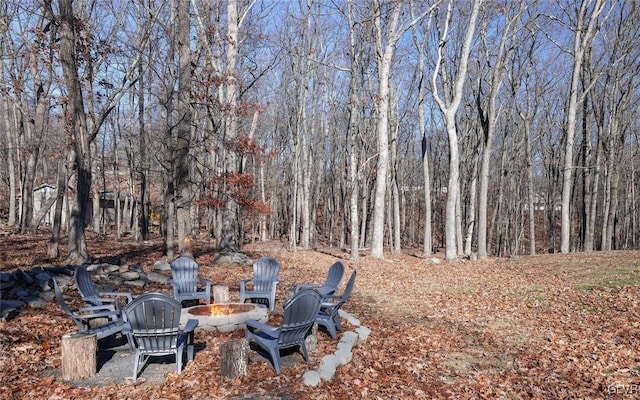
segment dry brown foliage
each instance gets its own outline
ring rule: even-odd
[[[277,242],[247,246],[246,251],[253,258],[271,254],[282,263],[278,299],[284,299],[284,289],[298,282],[322,281],[329,266],[338,258],[345,262],[347,276],[356,267],[359,273],[353,296],[344,309],[373,330],[368,342],[355,348],[352,362],[338,369],[334,379],[315,388],[302,385],[302,374],[317,367],[322,356],[333,351],[336,343],[322,333],[310,364],[301,363],[285,368],[279,377],[267,363],[250,363],[248,376],[232,379],[220,377],[218,347],[222,341],[242,336],[242,332],[222,335],[198,332],[196,340],[202,348],[179,376],[169,372],[163,385],[114,383],[107,386],[77,387],[59,379],[61,336],[74,328],[55,302],[42,309],[24,309],[18,318],[0,324],[0,397],[7,399],[212,399],[243,398],[264,399],[445,398],[619,398],[640,393],[640,335],[639,290],[640,252],[600,252],[428,264],[417,255],[387,255],[384,261],[364,256],[358,264],[351,262],[348,254],[337,249],[291,252]],[[149,270],[161,256],[160,242],[138,243],[89,237],[89,246],[96,261],[112,262],[122,257]],[[52,263],[44,258],[47,236],[22,237],[15,235],[3,237],[0,246],[0,272]],[[238,280],[250,276],[251,266],[223,267],[213,265],[213,251],[201,242],[194,252],[204,277],[230,287],[231,301],[238,300]],[[152,288],[170,292],[168,288]]]

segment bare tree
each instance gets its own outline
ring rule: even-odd
[[[376,126],[377,156],[376,182],[372,223],[373,223],[371,256],[375,258],[383,258],[385,202],[387,183],[387,175],[389,171],[389,117],[391,100],[390,83],[394,53],[398,42],[406,32],[419,22],[435,8],[438,2],[432,5],[409,21],[400,21],[400,17],[403,10],[403,3],[385,3],[375,0],[373,4],[374,12],[373,19],[375,40],[378,87],[376,106],[377,116]]]
[[[478,258],[487,258],[487,220],[490,162],[498,113],[498,107],[496,103],[498,95],[501,90],[508,68],[507,64],[513,51],[518,46],[514,44],[514,34],[520,27],[520,20],[527,3],[523,2],[511,2],[505,13],[500,15],[500,19],[504,18],[504,24],[501,28],[500,37],[496,48],[492,49],[490,43],[494,40],[488,36],[487,26],[490,17],[487,15],[483,22],[481,30],[482,48],[485,55],[484,64],[488,70],[488,76],[485,89],[480,82],[476,96],[476,102],[483,131],[482,155],[481,159],[478,207]],[[484,90],[489,91],[485,96]]]
[[[425,100],[427,95],[426,90],[427,73],[425,59],[425,46],[428,42],[419,36],[417,27],[413,27],[413,42],[418,52],[417,71],[419,77],[417,101],[418,109],[418,127],[421,139],[422,170],[423,176],[423,197],[425,209],[424,212],[424,226],[423,255],[427,257],[431,257],[433,249],[431,208],[432,206],[431,189],[432,191],[429,163],[429,157],[427,143],[427,131],[425,125],[427,121],[425,113]],[[424,31],[428,32],[430,28],[431,19],[429,19],[429,23]],[[412,4],[411,10],[412,14],[415,12]]]
[[[192,73],[190,18],[190,0],[179,0],[177,14],[177,32],[178,68],[177,119],[175,149],[175,167],[174,171],[175,191],[175,204],[177,225],[179,255],[191,255],[191,228],[190,221],[191,193],[189,155],[191,140],[192,112],[191,95]]]
[[[56,28],[50,17],[36,9],[35,5],[19,5],[15,2],[3,2],[0,17],[0,45],[3,56],[1,75],[5,84],[2,91],[2,96],[7,108],[4,123],[7,128],[7,143],[11,145],[9,156],[9,167],[15,169],[10,174],[14,180],[10,189],[13,200],[13,223],[15,223],[15,196],[18,188],[15,173],[19,173],[20,187],[20,229],[23,234],[34,231],[33,195],[38,167],[41,161],[41,153],[45,144],[44,137],[49,129],[50,117],[49,113],[53,97],[52,92],[55,80],[54,44]],[[26,6],[28,11],[20,14],[21,8]]]
[[[351,237],[350,239],[351,249],[351,259],[357,262],[360,258],[359,253],[359,235],[358,208],[359,186],[358,178],[359,176],[358,168],[359,164],[358,159],[358,123],[360,115],[358,105],[360,102],[357,85],[362,50],[358,45],[356,26],[359,26],[354,19],[354,7],[353,0],[347,1],[347,9],[346,14],[349,27],[349,43],[351,67],[350,68],[348,114],[349,114],[347,147],[349,172],[348,173],[348,181],[350,217],[349,216]]]
[[[92,170],[93,166],[91,148],[106,119],[126,92],[137,80],[136,73],[141,54],[134,54],[124,70],[120,72],[118,81],[100,81],[100,85],[107,93],[100,95],[102,107],[98,108],[93,100],[95,72],[92,63],[87,63],[84,68],[86,88],[91,94],[92,106],[85,108],[83,88],[79,70],[78,60],[81,53],[85,60],[89,56],[91,35],[81,35],[82,29],[89,27],[85,24],[78,24],[81,20],[75,12],[73,6],[73,0],[58,0],[59,17],[55,15],[50,0],[45,0],[47,14],[60,21],[59,33],[60,37],[60,56],[68,97],[65,120],[67,132],[72,139],[73,146],[71,150],[73,154],[75,176],[75,198],[72,207],[68,237],[67,261],[81,263],[89,259],[85,235],[86,221],[90,198],[89,196],[92,185]],[[142,48],[149,37],[149,31],[141,28],[140,42]],[[87,114],[92,124],[88,124]],[[82,44],[81,48],[76,47],[78,43]]]
[[[74,166],[77,176],[75,199],[73,206],[68,237],[68,260],[74,262],[81,263],[89,259],[85,236],[85,220],[89,199],[89,193],[91,186],[91,157],[89,132],[87,130],[86,117],[82,92],[78,70],[76,45],[76,21],[73,9],[73,0],[59,0],[60,22],[60,55],[69,99],[65,116],[67,131],[73,139]],[[48,6],[51,10],[51,3],[47,2]]]
[[[445,256],[447,260],[454,260],[458,258],[458,250],[456,235],[456,210],[459,199],[459,159],[458,138],[455,117],[462,98],[464,83],[466,78],[469,57],[475,32],[476,24],[482,0],[474,0],[470,16],[468,21],[464,41],[460,50],[460,59],[447,61],[457,63],[457,71],[455,77],[449,77],[445,72],[443,65],[447,60],[445,60],[444,49],[447,44],[453,11],[453,2],[450,0],[448,3],[446,16],[444,20],[444,26],[438,29],[439,41],[437,56],[432,82],[432,91],[434,99],[442,112],[449,139],[449,176],[447,188],[447,198],[445,232],[445,239],[446,243]],[[451,95],[441,96],[441,91],[451,91]]]
[[[8,189],[9,195],[8,226],[12,227],[16,224],[17,192],[17,170],[15,162],[16,147],[13,125],[11,118],[15,114],[5,88],[2,88],[0,105],[3,113],[2,123],[5,133],[5,142],[7,158],[7,169],[9,186]],[[7,45],[10,17],[8,14],[8,10],[0,9],[0,81],[4,82],[8,82],[4,61],[8,57],[7,50]]]
[[[565,142],[562,196],[560,247],[561,253],[568,253],[570,249],[570,236],[571,228],[570,209],[573,185],[574,158],[573,154],[576,131],[576,119],[579,103],[584,100],[584,92],[580,95],[580,76],[587,48],[591,47],[595,36],[598,32],[601,24],[599,17],[606,5],[604,0],[582,0],[576,6],[576,25],[574,29],[573,48],[572,54],[573,58],[573,67],[572,71],[569,96],[567,101],[565,123],[566,138]]]

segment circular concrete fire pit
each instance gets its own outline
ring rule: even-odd
[[[257,320],[261,322],[267,322],[268,318],[268,310],[264,305],[256,304],[230,303],[222,303],[218,304],[202,305],[184,308],[181,314],[181,324],[183,327],[188,319],[197,319],[199,322],[198,329],[222,332],[228,332],[245,328],[244,320]]]

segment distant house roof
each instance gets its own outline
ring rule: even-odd
[[[44,183],[34,189],[34,193],[35,192],[43,190],[56,190],[56,187],[53,185],[46,183]]]

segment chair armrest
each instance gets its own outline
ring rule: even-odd
[[[126,322],[122,325],[122,333],[126,334],[130,334],[132,331],[132,329],[130,323]]]
[[[276,332],[281,328],[279,327],[275,327],[261,322],[256,320],[247,320],[244,322],[247,327],[251,327],[255,330],[260,330],[268,333],[272,333]]]
[[[187,333],[192,332],[193,332],[198,325],[198,320],[194,319],[189,319],[186,324],[184,328],[183,327],[183,332]]]
[[[332,294],[329,294],[324,296],[323,295],[322,302],[324,302],[338,301],[343,297],[340,295]]]
[[[295,287],[295,293],[296,293],[301,290],[306,289],[316,289],[320,287],[321,285],[322,284],[314,283],[308,283],[304,284],[296,284]]]
[[[100,292],[100,295],[108,296],[125,297],[127,298],[128,302],[132,302],[133,300],[132,294],[129,292]]]
[[[121,312],[112,304],[100,304],[102,305],[88,306],[90,305],[84,306],[83,306],[73,309],[74,311],[79,312],[98,312],[102,311]]]
[[[200,283],[201,283],[207,286],[210,286],[214,283],[210,280],[206,279],[200,279]]]
[[[239,281],[240,289],[241,289],[241,293],[244,293],[246,287],[248,283],[253,282],[253,278],[249,278],[247,279],[243,279]]]
[[[121,313],[118,311],[100,306],[94,306],[90,307],[83,307],[76,309],[71,310],[75,317],[81,319],[107,318],[116,319],[120,317]]]
[[[100,297],[96,298],[91,298],[92,302],[94,301],[102,303],[108,303],[117,304],[119,303],[119,299],[115,297]]]
[[[328,296],[323,298],[321,302],[321,308],[332,308],[337,306],[342,303],[342,301],[341,296]]]
[[[275,280],[267,279],[268,280],[261,279],[257,279],[259,280],[254,279],[253,282],[256,283],[264,283],[275,284],[279,283],[279,280]]]

